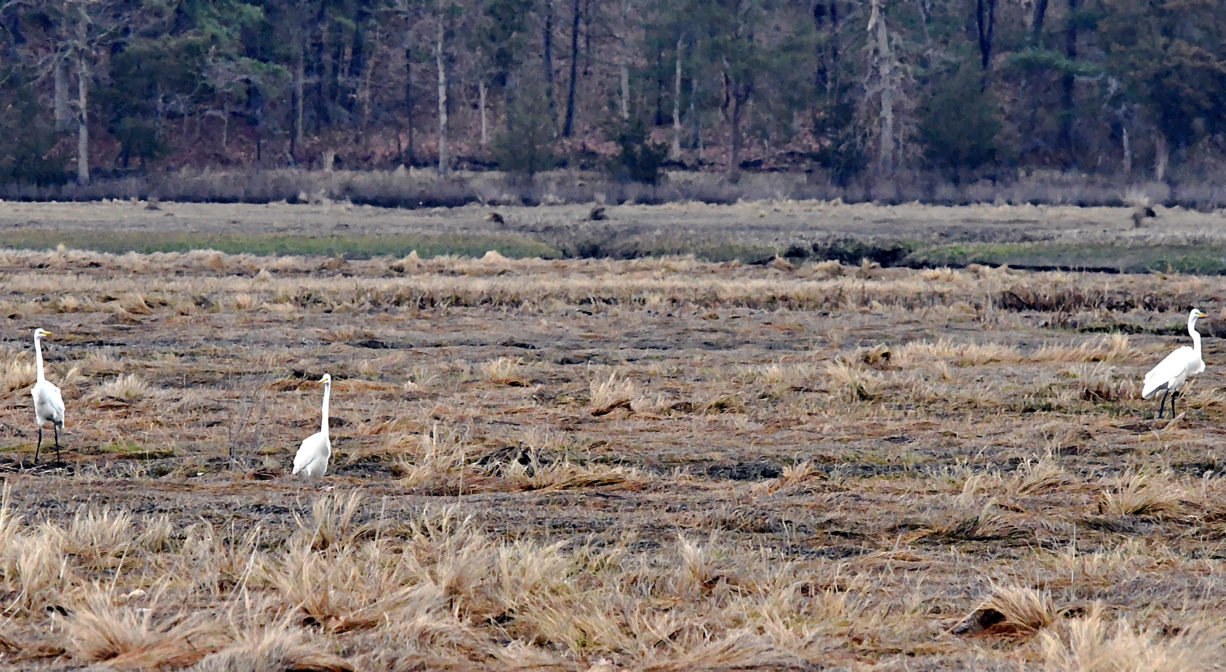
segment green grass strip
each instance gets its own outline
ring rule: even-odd
[[[1025,267],[1046,267],[1068,269],[1112,269],[1124,272],[1172,272],[1206,274],[1226,274],[1226,245],[1202,244],[1156,245],[1119,245],[1084,243],[1038,242],[1017,242],[1013,243],[960,243],[923,248],[907,256],[906,263],[917,266],[964,266],[971,263]]]
[[[364,259],[379,256],[401,257],[415,250],[422,257],[449,255],[478,257],[493,249],[506,257],[517,258],[537,257],[554,258],[561,256],[557,250],[541,242],[517,236],[438,234],[330,235],[214,233],[31,229],[0,230],[0,246],[18,249],[53,249],[61,244],[69,248],[111,253],[182,252],[209,249],[231,254],[247,253],[258,255],[312,255]]]

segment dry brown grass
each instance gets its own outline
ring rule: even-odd
[[[180,669],[191,665],[199,660],[220,641],[215,625],[199,619],[168,618],[166,623],[155,622],[153,616],[156,606],[138,608],[113,604],[108,596],[100,592],[93,592],[86,597],[84,603],[74,607],[65,619],[64,630],[67,652],[73,660],[82,663],[102,662],[111,668],[119,670],[149,670]]]
[[[684,258],[571,261],[440,258],[349,260],[198,253],[119,256],[66,250],[0,253],[16,335],[0,347],[0,425],[9,430],[0,444],[0,667],[49,671],[100,663],[119,669],[738,669],[1198,669],[1220,661],[1221,637],[1204,615],[1220,612],[1220,540],[1226,537],[1226,494],[1217,429],[1226,419],[1216,338],[1205,337],[1208,365],[1174,423],[1152,423],[1153,405],[1136,399],[1137,381],[1174,338],[1152,332],[1179,320],[1143,307],[1031,311],[1000,300],[1005,289],[1050,302],[1107,296],[1119,306],[1165,305],[1224,295],[1224,278],[1112,276],[1109,297],[1095,275],[986,269],[916,271],[828,262],[755,266]],[[27,390],[34,378],[27,326],[57,333],[47,352],[49,375],[63,385],[73,422],[61,438],[68,467],[29,469],[34,438]],[[319,483],[285,476],[298,441],[318,428],[318,376],[333,374],[331,473]],[[950,633],[967,614],[999,614],[974,637]],[[780,215],[811,217],[818,206],[780,203]],[[1128,336],[1089,333],[1115,324],[1147,327]],[[228,462],[236,441],[244,459]]]
[[[592,415],[604,415],[619,407],[630,408],[631,402],[636,396],[637,388],[633,382],[620,377],[616,371],[610,371],[607,376],[599,375],[589,383],[589,408]]]
[[[36,379],[36,369],[34,358],[29,355],[20,355],[13,359],[8,360],[3,371],[0,371],[0,386],[10,392],[32,386]]]
[[[501,385],[524,386],[529,382],[530,378],[529,368],[525,365],[521,359],[504,357],[499,358],[482,363],[480,368],[484,376],[490,381]]]
[[[148,383],[137,373],[120,374],[115,379],[100,386],[96,392],[98,396],[126,402],[134,402],[149,396],[150,391]]]
[[[1055,623],[1059,615],[1052,598],[1048,592],[1017,585],[998,585],[993,587],[991,594],[965,619],[953,629],[956,634],[994,635],[1023,638],[1032,636]]]
[[[1206,618],[1193,620],[1192,624],[1179,626],[1174,633],[1162,633],[1151,629],[1139,628],[1127,618],[1113,618],[1100,609],[1093,609],[1086,616],[1067,621],[1056,631],[1043,633],[1042,648],[1045,669],[1063,672],[1156,672],[1168,670],[1204,670],[1219,669],[1222,665],[1221,657],[1226,651],[1226,635],[1218,624]]]
[[[1111,485],[1099,492],[1098,503],[1099,511],[1105,514],[1122,516],[1133,515],[1150,515],[1178,511],[1182,502],[1190,496],[1188,490],[1169,474],[1143,471],[1130,471],[1108,481]]]

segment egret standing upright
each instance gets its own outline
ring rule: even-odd
[[[1148,399],[1160,390],[1164,391],[1158,418],[1162,417],[1167,396],[1171,399],[1172,419],[1175,415],[1175,399],[1189,376],[1201,373],[1205,370],[1205,364],[1201,356],[1201,338],[1195,327],[1197,319],[1208,317],[1203,311],[1193,308],[1188,317],[1188,331],[1193,341],[1193,346],[1182,346],[1171,353],[1145,375],[1142,393],[1142,399]]]
[[[60,456],[58,438],[58,429],[64,426],[65,407],[60,388],[45,379],[43,360],[41,350],[41,338],[52,335],[41,327],[34,330],[34,343],[36,359],[36,382],[31,390],[38,429],[38,442],[34,462],[38,463],[43,435],[42,425],[49,420],[52,424],[55,434],[56,462],[60,462]]]
[[[329,434],[329,403],[331,379],[330,374],[325,374],[320,380],[324,385],[321,430],[304,440],[295,456],[292,474],[296,475],[301,472],[310,477],[320,477],[325,474],[331,452]]]

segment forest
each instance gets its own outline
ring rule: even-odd
[[[405,166],[447,171],[496,169],[526,175],[555,168],[608,170],[617,180],[655,182],[663,170],[695,169],[737,177],[744,171],[794,171],[833,185],[882,180],[1005,181],[1040,171],[1102,176],[1127,182],[1200,179],[1222,166],[1226,123],[1226,4],[1213,0],[650,0],[8,0],[0,5],[0,130],[9,141],[0,146],[0,184],[60,185],[184,170],[383,169]]]

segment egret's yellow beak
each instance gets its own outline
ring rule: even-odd
[[[46,331],[44,330],[42,333],[43,336],[52,336],[53,334],[52,332]]]

